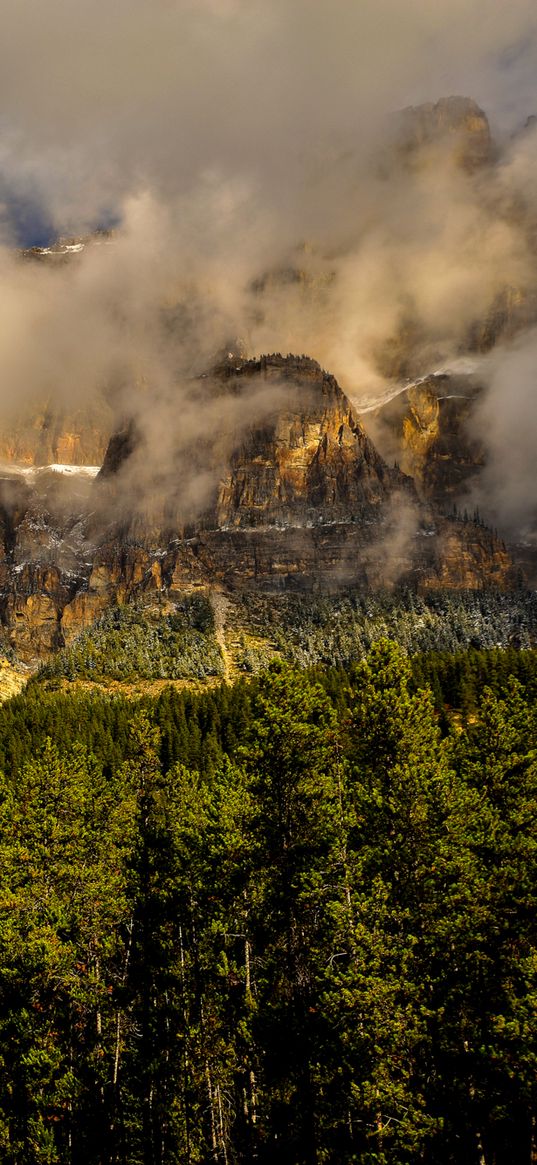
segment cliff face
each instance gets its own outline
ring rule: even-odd
[[[437,103],[427,103],[403,110],[398,119],[397,136],[399,156],[413,164],[421,164],[426,153],[430,151],[448,150],[454,161],[467,171],[473,171],[492,162],[496,156],[487,116],[476,102],[466,97],[452,96],[440,99]]]
[[[113,423],[111,410],[102,396],[98,396],[91,403],[90,407],[71,410],[42,402],[36,402],[22,414],[3,424],[0,434],[0,462],[39,467],[55,464],[99,466],[103,461]]]
[[[42,657],[62,643],[60,622],[62,611],[86,581],[89,571],[89,560],[94,548],[85,539],[85,521],[91,501],[92,475],[87,473],[64,474],[48,470],[22,472],[6,469],[0,475],[0,600],[4,634],[20,659],[29,660]]]
[[[219,485],[213,522],[218,527],[256,527],[260,525],[320,525],[325,522],[348,521],[382,505],[395,489],[412,491],[412,484],[401,474],[388,468],[374,448],[335,379],[322,371],[313,360],[275,357],[246,362],[227,374],[227,380],[235,389],[245,382],[260,381],[285,386],[286,404],[259,428],[252,428],[234,449]]]
[[[264,415],[263,423],[243,428],[222,467],[222,446],[214,442],[212,500],[186,532],[180,516],[173,525],[173,508],[168,510],[165,529],[154,522],[144,529],[138,506],[131,521],[124,492],[125,474],[141,451],[136,438],[128,428],[111,439],[103,471],[97,479],[85,472],[5,471],[0,481],[0,570],[4,635],[23,662],[42,658],[93,622],[109,605],[139,599],[166,611],[186,593],[201,588],[237,592],[337,592],[348,588],[375,589],[400,582],[417,589],[510,587],[514,575],[503,545],[479,525],[443,518],[434,505],[419,500],[411,478],[386,464],[370,442],[337,382],[310,360],[275,356],[224,368],[203,391],[248,400],[257,389],[276,390],[279,406]]]
[[[472,480],[478,475],[486,460],[485,446],[477,437],[473,417],[481,392],[480,386],[468,377],[448,375],[434,375],[410,386],[379,409],[371,422],[381,450],[397,460],[404,472],[413,478],[420,496],[441,508],[444,512],[460,502]]]

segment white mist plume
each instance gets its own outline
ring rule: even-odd
[[[468,173],[455,164],[449,147],[421,165],[395,168],[386,175],[384,146],[392,131],[391,110],[454,92],[469,93],[491,113],[501,135],[530,112],[537,56],[536,13],[531,0],[514,0],[507,10],[487,0],[451,0],[425,6],[421,0],[335,0],[156,0],[79,1],[51,0],[43,7],[30,0],[5,0],[2,12],[0,186],[5,241],[13,204],[34,202],[60,232],[83,232],[111,217],[120,223],[113,246],[89,247],[71,265],[22,263],[6,244],[0,255],[0,417],[43,398],[74,408],[105,392],[116,419],[133,411],[149,431],[175,432],[168,419],[186,407],[190,378],[204,369],[224,339],[241,335],[250,351],[304,351],[332,370],[356,402],[387,393],[397,364],[398,336],[413,327],[414,376],[455,358],[465,351],[470,323],[482,321],[505,285],[535,290],[533,187],[537,155],[535,131],[513,142],[496,168]],[[217,406],[188,429],[191,442],[204,439],[206,422],[219,425]]]
[[[485,363],[486,393],[473,418],[474,430],[484,442],[488,451],[487,465],[474,490],[473,500],[505,530],[514,530],[518,537],[537,543],[537,331],[535,327],[511,345],[502,347],[490,354]]]

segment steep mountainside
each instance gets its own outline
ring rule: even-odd
[[[448,512],[464,497],[465,491],[486,462],[485,444],[476,438],[476,426],[471,423],[482,391],[480,384],[470,377],[437,373],[412,384],[370,415],[369,422],[380,449],[386,457],[393,457],[404,471],[412,477],[421,496]]]
[[[479,524],[451,520],[418,498],[411,478],[386,464],[374,448],[336,381],[310,359],[275,356],[230,365],[199,382],[203,399],[237,397],[246,403],[254,392],[267,388],[280,402],[260,425],[248,425],[230,447],[227,437],[212,447],[213,490],[198,518],[185,524],[179,489],[163,510],[133,490],[138,468],[159,454],[144,440],[125,432],[112,438],[101,474],[61,471],[61,467],[23,473],[5,470],[1,481],[0,506],[2,541],[2,615],[7,637],[22,660],[38,659],[74,636],[112,605],[136,598],[167,611],[192,590],[275,593],[289,591],[338,593],[349,588],[376,589],[401,581],[415,589],[509,587],[514,579],[510,561],[501,543]],[[180,458],[185,481],[185,451]]]
[[[27,409],[2,427],[0,434],[0,462],[14,463],[20,466],[41,467],[57,463],[77,466],[98,465],[102,463],[113,423],[112,411],[103,396],[99,395],[88,407],[69,410],[51,401]]]
[[[486,115],[473,99],[460,96],[442,97],[436,104],[430,102],[403,110],[398,116],[396,130],[397,156],[410,164],[421,164],[426,151],[437,152],[447,150],[463,169],[471,172],[493,162],[497,156]]]
[[[209,374],[199,374],[197,346],[181,378],[181,404],[174,404],[175,364],[161,420],[151,377],[140,376],[135,390],[96,387],[94,397],[69,408],[70,386],[64,389],[63,404],[45,394],[4,420],[0,436],[0,609],[5,641],[21,660],[35,661],[68,642],[114,604],[137,599],[165,613],[195,589],[224,595],[365,592],[402,584],[415,590],[505,588],[536,573],[534,546],[516,548],[516,570],[502,542],[478,520],[462,519],[472,487],[487,460],[486,437],[475,423],[483,387],[477,375],[434,372],[438,335],[428,327],[409,291],[393,329],[369,353],[377,372],[385,378],[387,402],[358,414],[333,378],[312,359],[275,355],[252,359],[233,344]],[[394,120],[391,142],[376,159],[379,195],[391,183],[411,199],[432,174],[454,174],[478,212],[496,197],[502,152],[493,141],[485,113],[469,98],[453,97],[402,111]],[[259,272],[247,289],[253,324],[260,326],[268,309],[275,310],[283,329],[310,309],[321,325],[333,291],[337,301],[340,254],[316,252],[315,240],[291,248],[284,266]],[[532,286],[505,285],[501,274],[461,336],[443,338],[447,350],[473,360],[531,327],[537,318],[537,298]],[[19,253],[18,263],[55,281],[66,272],[81,272],[88,250],[118,245],[113,233],[103,232]],[[184,304],[155,304],[153,324],[160,342],[179,341],[190,317]],[[520,235],[535,251],[535,232],[521,205],[502,205],[501,222],[516,216]],[[360,383],[350,386],[360,400]]]

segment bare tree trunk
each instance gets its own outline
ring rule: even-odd
[[[115,1145],[115,1137],[120,1097],[119,1078],[121,1039],[121,1011],[118,1006],[116,1011],[115,1022],[114,1047],[112,1069],[112,1109],[109,1122],[109,1134],[111,1149],[111,1158],[117,1161],[118,1158]],[[132,916],[127,925],[128,939],[120,979],[121,986],[125,985],[127,978],[132,948],[134,924],[134,920]]]
[[[188,1013],[186,995],[185,970],[185,961],[182,926],[180,924],[179,932],[182,1007],[184,1030],[183,1078],[183,1103],[185,1127],[186,1155],[185,1165],[190,1165],[191,1159],[190,1126],[190,1110],[188,1099],[189,1066],[188,1045]]]
[[[228,1161],[224,1123],[223,1119],[223,1115],[221,1093],[220,1085],[217,1084],[216,1091],[218,1106],[218,1122],[220,1142],[221,1152],[221,1157],[224,1162],[224,1165],[228,1165]]]
[[[245,940],[245,990],[247,998],[251,995],[251,984],[250,961],[250,944],[247,937]]]
[[[257,1122],[257,1096],[256,1079],[254,1069],[251,1064],[248,1073],[248,1095],[245,1091],[245,1117],[254,1129]],[[248,902],[247,889],[244,890],[245,908],[245,926],[246,930],[244,951],[245,973],[245,996],[246,1004],[249,1004],[252,994],[251,959],[251,946],[248,936]]]
[[[120,1054],[121,1020],[121,1013],[119,1008],[116,1013],[116,1028],[113,1071],[113,1084],[115,1090],[118,1083]],[[134,920],[132,917],[127,925],[128,939],[120,982],[123,987],[126,982],[129,966],[132,947],[134,924]]]
[[[209,1065],[206,1060],[205,1068],[209,1105],[210,1124],[211,1144],[213,1159],[217,1161],[217,1145],[216,1124],[212,1083]]]
[[[249,1074],[250,1096],[249,1115],[252,1126],[256,1127],[257,1121],[257,1090],[255,1074],[253,1068],[251,1068]]]
[[[115,1091],[118,1083],[120,1052],[121,1028],[121,1013],[119,1008],[116,1013],[115,1041],[113,1067],[113,1073],[112,1082]]]

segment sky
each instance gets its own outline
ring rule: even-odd
[[[265,0],[84,0],[3,0],[0,54],[0,167],[7,223],[28,231],[29,208],[33,206],[40,231],[48,221],[51,231],[76,232],[121,216],[123,200],[146,188],[165,199],[185,194],[210,181],[241,180],[263,189],[269,205],[280,212],[282,199],[299,201],[304,169],[342,147],[363,149],[377,136],[379,122],[394,109],[455,93],[470,95],[485,107],[495,126],[505,133],[533,111],[537,57],[537,11],[532,0],[515,0],[507,6],[488,0]]]
[[[77,404],[113,385],[119,411],[138,410],[142,424],[157,407],[166,422],[186,382],[223,343],[239,336],[252,354],[268,350],[307,352],[333,371],[354,401],[373,400],[387,389],[385,352],[410,314],[423,337],[420,368],[461,355],[469,323],[486,315],[503,285],[534,289],[533,258],[528,248],[537,164],[537,132],[517,135],[529,115],[537,111],[537,9],[533,0],[428,0],[113,0],[3,0],[0,53],[0,301],[4,322],[0,343],[0,411],[41,396]],[[502,156],[492,178],[461,172],[447,151],[416,171],[395,170],[386,180],[385,163],[399,109],[453,94],[468,95],[485,109]],[[531,354],[503,350],[486,368],[490,397],[508,425],[516,407],[515,445],[536,438]],[[86,252],[79,263],[55,271],[17,266],[12,248],[110,225],[117,226],[115,246]],[[295,266],[305,275],[297,287],[269,274]],[[163,327],[163,311],[181,323],[174,329]],[[516,500],[505,509],[514,523],[521,507]],[[529,469],[517,494],[530,491]]]

